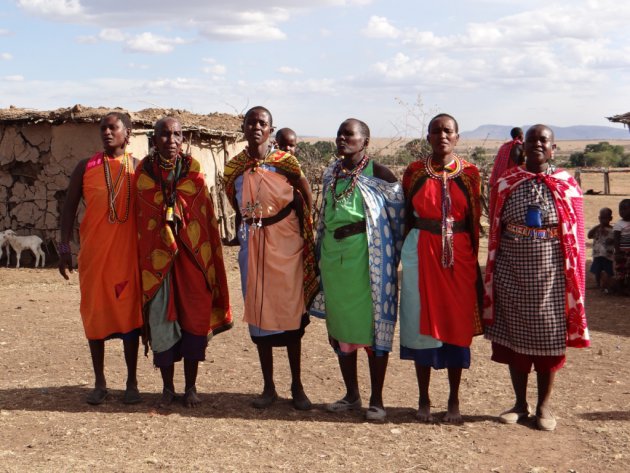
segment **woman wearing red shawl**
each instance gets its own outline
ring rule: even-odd
[[[208,340],[212,336],[228,329],[232,326],[227,283],[217,222],[214,215],[214,209],[199,162],[181,151],[183,136],[180,123],[174,117],[166,117],[156,122],[154,130],[154,150],[143,159],[136,174],[137,201],[138,253],[142,284],[144,326],[143,341],[150,344],[154,354],[154,365],[160,368],[163,384],[161,407],[165,407],[178,398],[174,386],[174,363],[184,359],[185,392],[182,401],[186,407],[195,407],[200,401],[195,388],[199,361],[204,361]]]
[[[264,385],[262,394],[253,401],[253,406],[260,409],[268,407],[278,399],[273,377],[273,347],[286,346],[292,378],[291,392],[294,407],[299,410],[308,410],[313,406],[304,391],[301,379],[301,339],[309,320],[306,310],[319,288],[315,272],[314,241],[311,214],[311,190],[296,157],[284,151],[273,149],[269,135],[273,131],[272,114],[265,108],[257,105],[246,112],[242,127],[248,145],[246,149],[227,163],[224,172],[226,194],[236,212],[237,237],[240,248],[238,257],[244,303],[244,320],[248,323],[250,335],[258,350]]]
[[[496,205],[490,232],[485,284],[484,321],[486,325],[485,336],[492,341],[492,360],[508,365],[515,396],[515,406],[499,415],[502,422],[511,424],[528,417],[530,412],[526,397],[528,378],[532,365],[537,372],[538,398],[536,409],[536,425],[540,430],[550,431],[555,429],[556,423],[549,406],[556,371],[564,365],[566,346],[586,347],[590,344],[584,309],[585,267],[584,231],[582,193],[576,181],[565,171],[555,169],[550,163],[555,148],[553,131],[545,125],[534,125],[527,132],[524,145],[526,160],[525,165],[508,170],[495,185]]]
[[[447,413],[444,417],[445,422],[462,423],[459,407],[459,388],[462,370],[470,366],[470,346],[473,335],[481,333],[480,309],[482,284],[477,258],[479,234],[481,180],[478,169],[453,152],[458,139],[458,124],[452,116],[440,113],[429,122],[427,139],[432,148],[432,154],[409,165],[403,177],[403,187],[407,204],[407,236],[403,245],[401,258],[403,267],[400,315],[401,358],[415,361],[416,371],[420,394],[417,420],[431,422],[429,390],[431,370],[447,368],[450,388]]]

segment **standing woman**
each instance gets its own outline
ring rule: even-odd
[[[341,412],[360,408],[362,404],[357,377],[357,351],[364,347],[368,354],[371,383],[371,397],[366,416],[367,420],[384,420],[386,416],[382,396],[383,385],[397,317],[398,301],[397,269],[402,239],[404,201],[400,184],[389,169],[369,159],[366,153],[370,138],[369,127],[358,119],[347,119],[339,127],[336,140],[339,159],[326,169],[323,177],[324,199],[321,207],[318,232],[318,250],[323,296],[316,299],[311,314],[325,318],[330,342],[337,355],[346,390],[344,398],[326,406],[330,412]]]
[[[163,385],[160,407],[166,407],[179,397],[174,388],[174,364],[183,359],[185,388],[182,400],[185,407],[196,407],[200,402],[196,387],[199,361],[204,361],[208,342],[211,337],[232,327],[227,282],[218,227],[213,205],[199,161],[182,151],[183,134],[180,122],[175,117],[165,117],[155,122],[153,139],[154,149],[140,162],[135,183],[137,190],[138,258],[142,281],[144,325],[143,342],[150,344],[154,354],[154,365],[160,369]]]
[[[484,308],[485,337],[492,341],[492,361],[508,364],[515,397],[515,406],[499,415],[502,422],[511,424],[528,417],[530,412],[526,397],[529,372],[533,366],[537,373],[538,399],[536,410],[536,424],[539,429],[549,431],[556,429],[556,421],[551,412],[549,404],[556,371],[564,365],[566,347],[586,347],[590,345],[584,306],[585,282],[585,246],[582,193],[576,181],[565,171],[556,169],[550,162],[555,148],[553,132],[548,126],[538,124],[527,130],[524,146],[526,158],[525,165],[508,170],[495,185],[496,208],[491,225],[485,281],[486,298]]]
[[[135,200],[133,196],[132,182],[136,160],[125,149],[129,142],[132,126],[129,114],[111,111],[100,120],[100,132],[104,150],[78,163],[71,176],[61,216],[61,236],[58,248],[60,274],[68,280],[67,271],[72,272],[72,258],[69,244],[79,203],[82,197],[85,203],[85,214],[80,226],[80,248],[78,259],[81,297],[80,310],[85,332],[89,345],[95,377],[95,386],[86,399],[89,404],[98,405],[106,399],[108,393],[104,369],[104,340],[122,338],[127,369],[127,379],[123,402],[131,405],[141,401],[137,386],[136,370],[140,331],[142,324],[139,273],[137,265],[133,263],[137,257],[137,242],[135,218]]]
[[[237,236],[240,246],[239,263],[244,304],[244,320],[248,323],[250,335],[257,347],[264,381],[263,393],[253,401],[253,406],[260,409],[268,407],[278,398],[273,377],[273,347],[286,346],[292,378],[291,391],[294,408],[306,411],[313,406],[304,391],[301,379],[301,339],[309,320],[306,310],[317,291],[317,283],[314,258],[314,242],[311,215],[312,198],[309,185],[296,158],[288,152],[273,149],[269,136],[273,130],[272,115],[265,107],[256,106],[246,112],[242,128],[248,144],[246,149],[227,163],[224,174],[226,193],[237,214]]]
[[[459,137],[457,120],[447,114],[439,114],[429,122],[427,139],[432,149],[432,154],[409,165],[402,178],[407,207],[407,234],[402,251],[403,282],[402,280],[400,327],[401,359],[414,360],[419,389],[419,406],[416,418],[424,423],[432,421],[429,391],[431,369],[447,369],[450,389],[448,408],[443,420],[452,423],[462,423],[459,405],[459,388],[462,370],[470,367],[470,346],[473,335],[481,333],[480,309],[482,283],[477,257],[478,252],[481,199],[480,193],[481,183],[478,169],[455,154],[454,149]]]

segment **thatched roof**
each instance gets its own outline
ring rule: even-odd
[[[611,117],[606,117],[609,121],[618,123],[622,123],[625,125],[630,127],[630,112],[623,114],[619,115],[615,115]]]
[[[242,134],[240,128],[242,121],[242,117],[221,113],[214,113],[206,115],[193,114],[185,110],[149,108],[135,112],[131,112],[120,108],[109,108],[103,107],[93,108],[76,105],[70,108],[62,108],[50,111],[44,111],[12,107],[5,109],[0,109],[0,124],[35,123],[45,122],[57,125],[65,123],[97,123],[107,113],[111,111],[128,112],[135,128],[151,129],[158,119],[168,116],[174,116],[180,120],[183,130],[197,133],[201,136],[216,138],[223,137],[234,139],[242,139]]]

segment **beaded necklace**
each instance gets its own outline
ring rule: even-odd
[[[333,180],[330,185],[331,192],[333,199],[333,208],[339,202],[344,200],[353,194],[359,178],[369,161],[369,157],[365,154],[353,169],[349,170],[343,167],[343,160],[339,159],[335,164],[333,171]],[[341,193],[337,193],[337,184],[340,179],[349,180],[349,182]]]
[[[174,170],[177,159],[176,157],[175,160],[170,160],[163,157],[162,156],[162,155],[158,153],[158,166],[162,169],[168,171]]]
[[[121,162],[118,174],[114,183],[112,183],[112,179],[109,158],[105,152],[103,152],[103,165],[108,198],[108,221],[113,224],[116,223],[122,224],[127,221],[129,214],[131,194],[131,184],[129,154],[125,152]],[[120,218],[116,206],[116,201],[126,179],[127,183],[127,191],[125,203],[125,213],[123,218]]]
[[[425,159],[425,168],[428,176],[433,179],[440,181],[441,185],[441,207],[442,249],[442,267],[446,268],[453,267],[454,263],[453,224],[454,220],[451,210],[451,199],[448,181],[458,177],[463,171],[463,165],[461,159],[458,155],[454,154],[454,160],[450,163],[444,166],[440,173],[434,170],[431,162],[433,156],[431,155]]]
[[[262,177],[258,183],[255,195],[251,201],[242,203],[243,205],[240,210],[242,216],[252,219],[252,223],[248,226],[253,230],[260,229],[262,226],[263,212],[263,206],[259,199],[259,195],[262,182]],[[251,173],[257,173],[259,168],[263,165],[269,156],[275,151],[275,147],[272,144],[268,149],[263,159],[254,158],[249,154],[248,147],[244,150],[249,160],[253,163],[249,171]],[[240,232],[244,240],[246,236],[247,228],[247,224],[244,219],[241,222]]]
[[[165,159],[160,153],[156,151],[157,159],[156,161],[159,168],[166,172],[166,178],[161,171],[158,171],[159,180],[165,205],[165,222],[175,223],[175,231],[177,231],[177,226],[175,220],[175,206],[177,198],[176,182],[180,173],[182,161],[179,154],[173,160]]]

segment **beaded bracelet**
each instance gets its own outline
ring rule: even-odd
[[[71,248],[69,243],[65,242],[59,242],[57,246],[59,256],[60,255],[70,255],[71,253]]]

